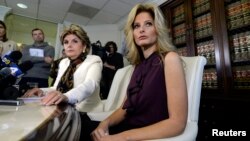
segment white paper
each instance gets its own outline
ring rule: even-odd
[[[32,97],[24,97],[26,98],[20,97],[16,99],[20,99],[24,101],[24,103],[30,103],[37,102],[41,102],[41,99],[44,97],[39,97],[36,96]]]
[[[41,49],[36,49],[33,48],[29,49],[30,56],[37,57],[44,57],[44,51]]]

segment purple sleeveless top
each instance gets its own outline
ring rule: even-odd
[[[166,89],[164,73],[164,67],[161,58],[157,53],[152,53],[147,59],[143,60],[140,64],[136,66],[127,90],[127,99],[123,105],[123,109],[127,109],[126,119],[122,122],[135,128],[139,127],[143,127],[160,121],[168,118],[167,99],[166,93]]]

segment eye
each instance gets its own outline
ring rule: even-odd
[[[74,43],[78,43],[79,41],[75,39],[73,39],[73,40]]]
[[[146,25],[148,27],[152,26],[154,24],[151,22],[146,22],[145,26]]]
[[[133,29],[136,29],[140,27],[140,25],[138,24],[134,24],[133,27]]]
[[[63,44],[68,44],[68,42],[69,41],[65,40],[64,39]]]

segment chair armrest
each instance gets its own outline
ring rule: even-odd
[[[96,121],[102,121],[112,114],[115,110],[111,110],[113,111],[101,112],[88,112],[87,114],[91,120]]]
[[[190,121],[189,123],[188,121],[185,129],[181,135],[180,133],[180,135],[168,138],[161,139],[151,140],[146,140],[149,141],[194,141],[196,140],[196,136],[198,132],[198,127],[197,122],[194,122]]]

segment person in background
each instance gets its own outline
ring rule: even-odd
[[[90,40],[87,34],[80,26],[72,24],[67,28],[65,29],[60,38],[61,42],[63,46],[67,57],[61,60],[59,66],[58,74],[55,82],[53,86],[48,88],[34,88],[31,90],[27,91],[23,97],[38,96],[44,96],[42,99],[42,105],[51,105],[58,104],[62,102],[69,103],[74,105],[80,102],[85,102],[86,105],[94,107],[98,105],[101,101],[99,94],[99,85],[101,77],[102,65],[102,61],[99,56],[93,55],[88,55],[90,48]]]
[[[50,76],[52,80],[51,85],[50,83],[51,87],[54,83],[56,79],[58,73],[58,69],[60,61],[66,57],[65,50],[64,48],[62,51],[62,56],[58,59],[54,61],[53,62],[51,66],[50,72]]]
[[[21,93],[23,93],[30,87],[27,85],[35,84],[37,85],[33,87],[48,87],[48,81],[51,65],[52,62],[54,57],[55,51],[54,47],[50,46],[47,42],[44,41],[45,37],[43,30],[39,28],[34,28],[31,33],[34,41],[33,45],[28,45],[24,47],[22,51],[23,57],[21,58],[21,62],[30,61],[33,63],[33,67],[29,70],[28,70],[19,83],[21,91]],[[29,86],[32,87],[34,86]]]
[[[106,99],[108,96],[109,91],[115,74],[117,70],[123,67],[124,67],[123,58],[123,56],[119,53],[117,51],[117,46],[115,42],[111,41],[110,41],[106,43],[105,48],[108,53],[107,57],[103,65],[102,80],[101,85],[101,97],[102,99]]]
[[[127,89],[127,96],[123,105],[107,118],[99,123],[94,121],[89,120],[86,114],[81,114],[82,122],[81,140],[91,140],[91,138],[95,141],[134,141],[155,139],[171,137],[181,134],[184,130],[186,125],[188,110],[187,91],[184,71],[183,66],[183,62],[175,51],[174,47],[170,44],[165,22],[164,18],[157,5],[147,4],[137,4],[131,11],[128,16],[127,22],[125,26],[125,32],[127,43],[129,49],[128,58],[135,67]]]
[[[97,43],[93,43],[92,46],[92,54],[95,55],[99,56],[102,60],[104,62],[106,60],[107,56],[105,49],[102,45],[99,39],[98,41],[95,42]]]
[[[0,20],[0,57],[1,57],[7,53],[7,52],[11,51],[18,50],[17,48],[17,44],[13,41],[8,39],[7,36],[7,30],[6,26],[4,22]]]

